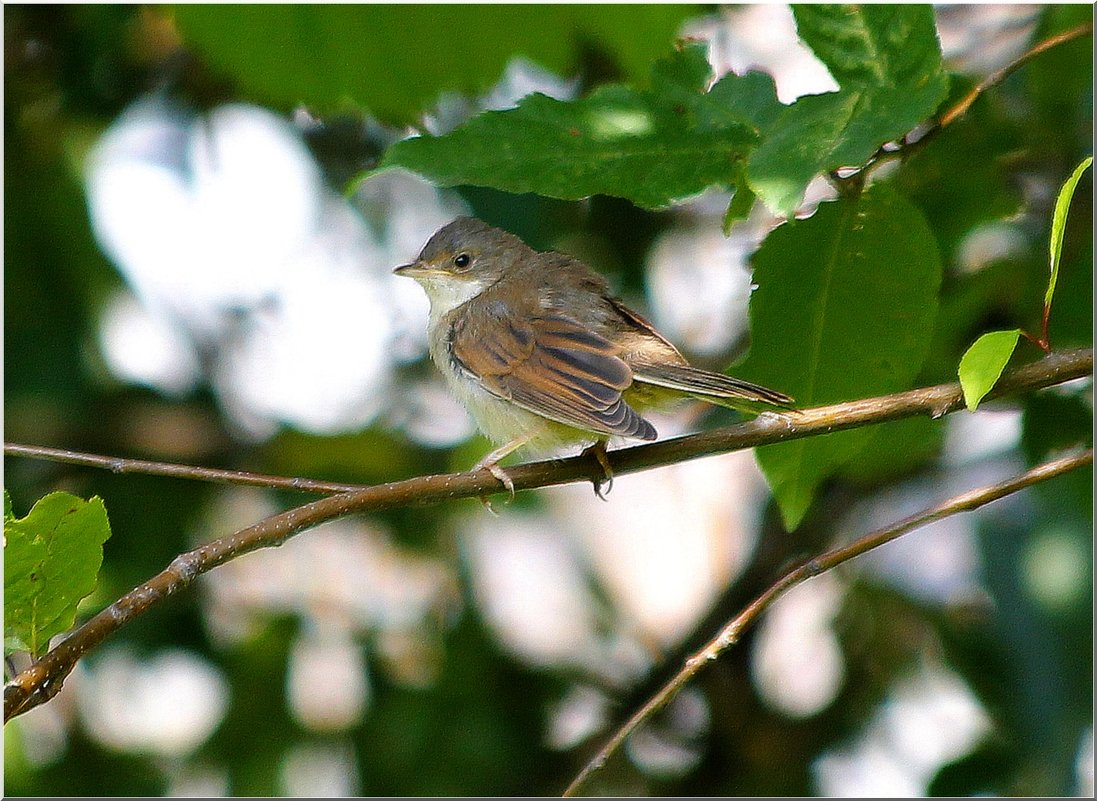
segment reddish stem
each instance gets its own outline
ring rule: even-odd
[[[1038,338],[1021,328],[1020,332],[1024,337],[1042,349],[1045,353],[1050,354],[1051,351],[1049,339],[1048,327],[1050,312],[1050,305],[1045,303],[1042,319],[1042,336]]]

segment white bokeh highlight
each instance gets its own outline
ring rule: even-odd
[[[941,768],[969,753],[990,731],[989,718],[969,688],[956,674],[939,664],[927,662],[895,685],[861,734],[847,745],[824,754],[812,767],[819,795],[839,797],[914,797],[926,795],[931,781]]]
[[[127,281],[144,314],[119,300],[105,307],[99,339],[107,365],[119,378],[176,395],[196,387],[201,369],[239,435],[252,439],[270,438],[284,424],[318,435],[358,430],[373,422],[390,404],[392,366],[424,352],[425,300],[413,283],[391,275],[392,267],[413,257],[432,232],[466,209],[456,198],[402,172],[387,172],[364,181],[356,192],[357,209],[328,186],[297,131],[283,119],[261,108],[235,103],[198,116],[155,96],[136,102],[106,132],[90,153],[85,171],[89,212],[95,237]],[[376,231],[365,223],[380,203],[385,224]]]
[[[645,273],[654,321],[661,331],[680,347],[691,353],[715,356],[726,351],[747,331],[747,313],[752,284],[748,260],[756,245],[754,240],[740,236],[724,237],[719,220],[713,219],[707,223],[672,228],[658,236],[648,254]]]
[[[291,712],[302,725],[315,731],[328,732],[349,729],[360,722],[367,708],[371,693],[364,649],[347,628],[338,626],[312,626],[293,644],[289,657],[287,676],[287,694]]]
[[[181,395],[193,390],[202,378],[199,358],[193,344],[182,329],[166,318],[153,313],[129,292],[123,290],[115,293],[108,298],[101,313],[99,334],[100,349],[111,372],[121,380],[158,389],[169,395]]]
[[[823,574],[795,588],[771,604],[761,624],[751,654],[751,671],[759,695],[769,706],[791,718],[805,718],[822,711],[834,700],[841,688],[845,675],[845,662],[832,624],[841,607],[844,592],[837,580],[828,574]]]
[[[751,454],[743,452],[677,464],[615,479],[608,504],[596,498],[588,484],[548,490],[544,493],[555,518],[574,532],[589,552],[594,574],[610,597],[623,629],[656,654],[678,642],[745,566],[754,545],[757,514],[766,489]],[[674,432],[672,422],[660,420],[660,432]]]
[[[183,757],[193,752],[209,737],[220,723],[228,705],[228,684],[212,664],[186,651],[175,649],[162,651],[150,658],[140,658],[125,648],[109,648],[81,665],[74,677],[79,686],[76,698],[80,716],[89,732],[98,741],[118,750],[169,757]]]
[[[349,797],[358,795],[360,782],[357,757],[351,744],[347,742],[304,742],[290,749],[285,756],[279,770],[279,788],[282,795],[289,797],[307,797],[326,798]]]
[[[580,552],[564,532],[540,517],[518,515],[511,513],[505,526],[495,525],[492,519],[473,517],[464,528],[462,543],[476,600],[488,623],[504,645],[530,663],[543,666],[593,663],[598,640],[595,598],[590,590]]]

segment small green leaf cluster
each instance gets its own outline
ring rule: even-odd
[[[1022,332],[1019,328],[989,332],[980,336],[964,354],[959,364],[958,375],[963,388],[966,406],[973,411],[977,409],[980,402],[995,385],[1013,354]],[[1044,298],[1043,331],[1039,338],[1027,335],[1045,350],[1050,350],[1047,326],[1058,277],[1067,214],[1077,185],[1083,174],[1092,164],[1092,157],[1087,157],[1075,169],[1062,186],[1057,197],[1052,220],[1049,244],[1049,279]]]

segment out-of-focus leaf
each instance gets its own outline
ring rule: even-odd
[[[964,395],[965,403],[970,410],[975,411],[982,399],[994,386],[1012,355],[1020,335],[1019,329],[985,333],[980,336],[965,353],[961,359],[958,370],[958,374]]]
[[[703,45],[690,45],[654,66],[650,91],[620,85],[606,86],[575,102],[562,102],[535,93],[523,99],[514,110],[483,113],[443,137],[422,136],[400,141],[389,149],[381,168],[398,166],[413,170],[444,186],[471,184],[517,193],[530,192],[573,201],[601,193],[626,198],[644,208],[659,208],[715,185],[734,186],[739,179],[743,159],[759,137],[758,123],[771,119],[776,102],[771,79],[732,76],[719,82],[713,93],[704,91],[710,72]]]
[[[864,485],[879,484],[913,472],[939,453],[944,443],[945,427],[943,420],[934,420],[927,417],[915,417],[890,422],[872,427],[855,458],[845,464],[841,470],[841,476]]]
[[[1063,248],[1072,254],[1069,259],[1064,254],[1057,282],[1054,306],[1050,319],[1049,337],[1054,349],[1061,349],[1091,345],[1093,340],[1093,259],[1091,223],[1093,214],[1082,215],[1076,213],[1070,217],[1077,222],[1068,224],[1068,230],[1079,230],[1090,241],[1076,242],[1069,232]],[[1075,206],[1083,199],[1088,203],[1091,199],[1088,194],[1075,200]]]
[[[859,198],[823,204],[813,217],[775,229],[754,257],[755,290],[750,303],[752,346],[747,360],[736,373],[793,395],[801,406],[824,404],[902,390],[914,380],[929,348],[942,269],[934,240],[920,212],[897,193],[879,184]],[[758,460],[779,503],[785,524],[791,530],[799,524],[819,484],[857,454],[873,434],[868,430],[856,430],[759,448]]]
[[[44,651],[51,637],[72,627],[79,601],[94,590],[102,558],[102,545],[111,534],[104,504],[97,496],[85,501],[68,493],[55,492],[41,498],[26,517],[18,519],[11,515],[9,498],[5,500],[4,540],[5,644],[18,641],[36,657]]]
[[[1035,465],[1058,450],[1085,445],[1092,446],[1093,438],[1093,409],[1081,395],[1062,395],[1051,392],[1039,392],[1024,397],[1021,444],[1029,464]]]
[[[722,229],[725,236],[729,236],[734,223],[748,217],[754,205],[756,197],[745,182],[741,182],[735,191],[727,209],[723,220]]]
[[[790,215],[796,210],[810,181],[818,174],[845,166],[861,165],[883,144],[904,135],[932,115],[948,92],[948,77],[941,69],[941,56],[930,6],[833,6],[798,6],[795,11],[799,34],[824,61],[841,87],[838,92],[802,97],[784,110],[748,161],[747,176],[752,189],[774,213]]]
[[[287,107],[300,103],[325,111],[349,102],[364,106],[381,119],[394,122],[412,121],[443,91],[479,92],[494,84],[510,59],[521,54],[559,74],[574,70],[581,47],[594,46],[614,59],[629,77],[644,76],[651,54],[669,45],[683,20],[698,9],[687,5],[616,6],[612,5],[333,5],[281,5],[179,5],[175,14],[185,42],[198,50],[214,66],[232,75],[241,88],[257,99]]]
[[[1058,151],[1072,161],[1093,149],[1093,37],[1089,34],[1044,51],[1018,72],[1018,82],[1024,85],[1026,101],[1032,104],[1030,113],[1026,114],[1027,128],[1045,158]],[[1093,9],[1090,5],[1061,3],[1042,6],[1038,23],[1030,41],[1036,43],[1080,26],[1093,24]]]

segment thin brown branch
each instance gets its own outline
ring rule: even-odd
[[[165,570],[125,595],[75,629],[33,665],[16,676],[4,687],[5,720],[53,697],[82,655],[157,602],[188,587],[197,576],[252,550],[277,546],[302,530],[345,515],[494,494],[503,490],[498,480],[486,469],[475,472],[420,477],[326,497],[284,512],[178,556]],[[924,414],[937,418],[963,407],[962,389],[956,382],[881,397],[780,414],[770,413],[734,426],[610,452],[608,458],[614,474],[620,475],[720,453]],[[1005,374],[988,398],[1031,391],[1092,374],[1093,357],[1091,348],[1054,354]],[[601,479],[604,475],[603,467],[593,455],[531,463],[506,468],[516,490]]]
[[[981,94],[1000,84],[1017,70],[1042,53],[1085,36],[1093,34],[1093,25],[1090,21],[1065,31],[1048,37],[1035,45],[1010,63],[983,79],[962,98],[939,117],[937,125],[940,129],[946,127],[964,114]]]
[[[963,403],[954,383],[881,397],[799,411],[792,416],[767,415],[745,424],[610,452],[610,462],[616,475],[695,458],[748,448],[761,444],[922,414],[937,416],[953,411]],[[297,477],[286,477],[92,454],[62,449],[9,443],[4,445],[5,455],[55,461],[111,470],[117,473],[138,473],[213,482],[327,493],[367,491],[371,494],[394,486],[419,488],[425,477],[379,486],[344,484]],[[990,397],[1038,388],[1044,370],[1051,372],[1066,371],[1063,381],[1089,374],[1092,370],[1090,349],[1064,352],[1004,376]],[[603,475],[595,460],[576,457],[506,468],[520,490],[590,479]],[[474,483],[454,482],[461,474],[431,477],[445,482],[452,494],[439,495],[435,484],[421,488],[430,493],[417,502],[430,503],[448,499],[490,494],[499,491],[499,484],[485,469]]]
[[[714,638],[684,662],[680,670],[653,695],[618,729],[572,781],[563,794],[564,798],[574,796],[593,773],[600,769],[638,727],[664,706],[708,663],[716,659],[724,650],[737,642],[745,630],[778,598],[797,585],[922,526],[959,513],[970,511],[1031,486],[1093,463],[1093,450],[1089,449],[1078,455],[1054,460],[1000,483],[969,491],[891,525],[872,532],[845,546],[836,548],[810,560],[784,575],[728,622]]]
[[[1092,35],[1094,24],[1087,22],[1042,40],[1008,64],[983,79],[959,100],[943,112],[927,126],[922,126],[920,133],[913,141],[910,134],[897,145],[884,145],[859,169],[850,175],[842,177],[832,172],[830,181],[840,189],[859,175],[862,180],[867,173],[890,161],[907,158],[915,151],[922,148],[945,128],[963,116],[978,98],[987,91],[999,85],[1020,68],[1044,52],[1088,35]]]
[[[208,468],[189,465],[100,455],[44,446],[4,443],[5,456],[24,457],[105,469],[118,474],[127,474],[131,473],[179,478],[210,482],[332,494],[360,490],[366,486],[335,483],[303,478],[274,476],[242,471]]]

